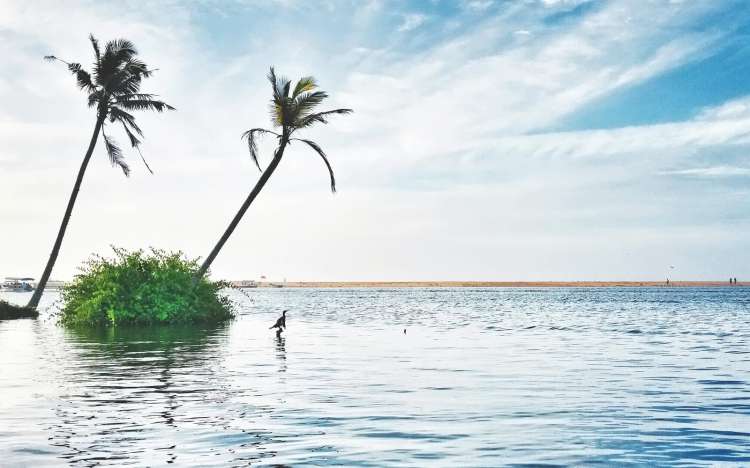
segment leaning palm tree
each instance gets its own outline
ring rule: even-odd
[[[66,65],[69,71],[75,75],[79,88],[87,93],[89,108],[96,108],[96,118],[94,130],[88,148],[81,165],[60,227],[48,261],[28,306],[35,308],[38,304],[58,256],[62,241],[88,164],[101,133],[111,163],[122,170],[127,177],[131,170],[123,157],[122,151],[115,141],[105,130],[107,124],[121,125],[132,147],[136,149],[147,169],[152,172],[142,155],[139,148],[143,134],[131,111],[150,110],[159,112],[175,109],[163,102],[156,99],[156,95],[139,93],[142,80],[151,76],[153,70],[149,70],[145,64],[137,58],[137,52],[132,42],[122,39],[109,41],[102,52],[96,39],[89,35],[94,52],[93,73],[89,73],[78,63],[67,62],[54,56],[46,56],[45,60],[58,61]]]
[[[272,124],[278,131],[256,128],[250,129],[241,136],[247,140],[250,155],[260,171],[257,152],[257,141],[260,136],[266,134],[276,135],[278,142],[273,158],[221,237],[196,274],[196,280],[204,275],[240,221],[281,161],[286,147],[294,141],[303,142],[311,148],[321,157],[329,172],[331,190],[335,193],[336,189],[334,173],[325,153],[318,144],[310,140],[292,137],[299,130],[306,129],[317,123],[327,124],[330,115],[351,113],[352,109],[337,109],[319,112],[315,112],[317,106],[321,104],[328,96],[325,92],[318,90],[315,79],[310,76],[301,78],[292,89],[290,80],[283,77],[277,77],[272,66],[268,75],[272,90],[270,109]]]

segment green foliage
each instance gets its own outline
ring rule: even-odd
[[[218,322],[233,318],[232,304],[226,296],[221,295],[220,290],[228,286],[225,282],[213,282],[204,278],[193,280],[194,275],[198,268],[197,261],[186,259],[181,252],[169,252],[153,249],[149,252],[127,250],[113,247],[115,258],[107,258],[95,255],[85,263],[80,274],[62,290],[63,304],[61,312],[61,322],[66,325],[83,325],[112,326],[122,324],[150,324]]]

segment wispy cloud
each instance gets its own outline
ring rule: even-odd
[[[715,166],[711,167],[706,167],[664,171],[663,174],[670,175],[714,178],[715,177],[725,177],[750,176],[750,168],[746,167],[726,166]]]
[[[712,106],[702,109],[696,119],[709,121],[714,120],[728,120],[735,119],[750,118],[750,96],[743,98],[730,100],[718,106]]]
[[[20,3],[0,0],[0,50],[6,65],[0,69],[0,200],[24,199],[25,204],[6,206],[0,220],[15,227],[0,230],[0,259],[14,273],[42,263],[93,123],[91,113],[66,70],[41,62],[41,55],[53,53],[88,63],[91,52],[85,35],[90,31],[101,38],[128,37],[137,43],[147,63],[160,69],[144,86],[180,109],[167,116],[138,116],[147,136],[144,151],[158,174],[153,177],[137,171],[129,181],[110,169],[102,150],[94,155],[56,274],[66,277],[90,250],[106,249],[108,244],[172,246],[196,255],[205,253],[258,176],[237,137],[245,129],[266,124],[267,86],[264,76],[269,64],[292,77],[314,73],[332,97],[330,105],[353,107],[356,113],[309,134],[329,152],[341,186],[336,198],[326,192],[326,172],[318,160],[295,146],[216,264],[217,275],[235,278],[275,272],[294,278],[543,278],[642,277],[680,251],[716,256],[716,242],[750,248],[736,227],[750,225],[747,189],[741,187],[750,167],[750,98],[720,96],[686,120],[619,128],[552,131],[566,116],[717,53],[735,32],[736,23],[706,24],[707,18],[741,15],[731,2],[663,2],[614,0],[579,9],[580,1],[490,2],[424,2],[418,5],[385,0],[323,8],[284,2],[279,9],[264,2],[151,2],[134,9],[116,2],[61,4],[49,1],[30,9]],[[706,276],[696,259],[690,275]],[[725,264],[750,260],[726,255]],[[29,179],[42,188],[29,193]],[[30,248],[13,249],[21,241]]]
[[[398,31],[405,32],[413,30],[417,28],[423,24],[427,20],[427,15],[415,13],[405,14],[401,24],[398,28]]]
[[[493,0],[472,0],[465,3],[466,7],[471,10],[478,11],[482,11],[486,10],[492,6],[493,6],[494,2]]]

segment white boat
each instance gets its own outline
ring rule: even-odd
[[[4,281],[0,286],[3,291],[18,292],[29,292],[35,289],[32,283],[34,280],[34,278],[17,277],[6,277]]]

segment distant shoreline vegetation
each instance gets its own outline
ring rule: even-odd
[[[230,285],[222,281],[211,281],[205,278],[194,279],[198,266],[197,261],[185,258],[182,252],[170,252],[156,249],[130,251],[113,246],[114,258],[107,258],[96,255],[84,263],[81,273],[70,283],[62,287],[62,306],[60,312],[60,323],[67,326],[112,326],[130,324],[142,325],[192,323],[214,323],[228,320],[234,317],[233,303],[220,291]]]

